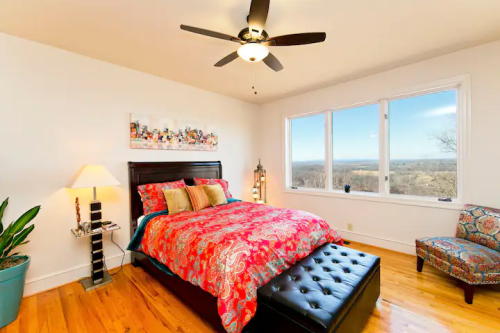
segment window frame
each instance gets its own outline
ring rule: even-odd
[[[283,117],[284,129],[284,192],[296,194],[334,197],[338,198],[381,202],[452,209],[461,209],[465,203],[470,202],[470,193],[467,174],[469,169],[470,157],[470,75],[461,76],[403,89],[381,97],[363,102],[331,108],[325,110],[304,113]],[[456,89],[457,93],[457,197],[450,202],[440,202],[438,198],[395,194],[391,194],[389,189],[390,178],[389,165],[390,161],[389,120],[389,105],[390,101],[446,91]],[[348,194],[343,191],[333,189],[332,178],[333,159],[332,142],[333,137],[331,121],[333,112],[356,108],[374,104],[378,104],[379,108],[379,193],[373,193],[352,191]],[[324,189],[308,188],[302,188],[292,189],[292,173],[291,120],[319,114],[325,114],[325,179],[326,185]]]

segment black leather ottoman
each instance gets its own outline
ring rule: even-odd
[[[356,333],[362,331],[371,313],[380,294],[380,258],[363,252],[332,244],[326,244],[269,282],[258,290],[258,321],[255,332],[313,332],[317,333],[336,332]]]

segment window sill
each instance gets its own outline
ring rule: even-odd
[[[311,189],[299,188],[301,189],[287,189],[282,192],[289,194],[316,196],[327,197],[350,200],[358,200],[403,205],[427,207],[461,211],[463,208],[464,204],[457,202],[440,202],[435,199],[408,197],[402,197],[398,198],[383,196],[377,193],[372,193],[356,192],[346,193],[339,191],[333,191],[329,192],[325,190]]]

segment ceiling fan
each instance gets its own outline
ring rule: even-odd
[[[221,67],[240,57],[249,62],[255,62],[262,61],[273,70],[277,72],[282,70],[283,66],[277,58],[273,54],[269,52],[268,46],[288,46],[303,45],[324,42],[326,38],[326,33],[322,32],[316,32],[293,34],[269,38],[268,34],[264,29],[267,20],[270,4],[270,0],[252,0],[249,13],[247,20],[250,26],[241,30],[237,37],[209,30],[185,25],[181,25],[181,29],[187,31],[210,37],[231,41],[241,44],[238,50],[230,54],[222,59],[213,66],[217,67]]]

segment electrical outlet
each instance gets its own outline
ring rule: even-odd
[[[347,225],[347,229],[348,231],[352,231],[353,229],[353,224],[352,223],[348,223]]]

